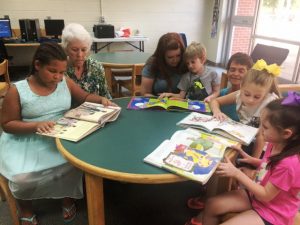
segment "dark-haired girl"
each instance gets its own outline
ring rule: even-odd
[[[32,209],[31,200],[44,198],[63,199],[62,204],[62,219],[66,222],[70,221],[76,217],[76,209],[74,199],[83,198],[82,185],[82,173],[69,164],[60,154],[57,149],[53,138],[37,135],[36,132],[47,132],[52,129],[57,119],[61,117],[71,106],[71,99],[81,104],[85,101],[100,103],[104,105],[112,105],[113,103],[103,97],[85,92],[76,84],[70,79],[64,76],[67,66],[67,57],[62,48],[57,43],[44,43],[39,46],[34,56],[32,63],[31,75],[26,79],[15,83],[9,90],[5,98],[3,103],[1,124],[4,132],[2,134],[0,140],[0,173],[8,179],[11,192],[18,202],[20,220],[22,225],[38,224],[37,218]]]
[[[243,157],[243,162],[249,163],[257,167],[255,182],[235,166],[228,160],[220,164],[216,172],[219,175],[225,177],[232,177],[246,188],[228,192],[219,196],[214,197],[208,200],[205,206],[203,217],[202,225],[214,225],[220,223],[220,216],[230,212],[237,212],[240,213],[221,224],[232,225],[244,224],[251,225],[292,225],[300,203],[300,181],[299,177],[300,165],[300,96],[294,92],[290,92],[287,98],[283,99],[275,100],[269,103],[262,112],[261,119],[261,129],[265,141],[269,143],[265,153],[263,159],[258,159],[250,156],[237,147],[236,149]],[[191,220],[190,224],[200,224],[197,217]]]

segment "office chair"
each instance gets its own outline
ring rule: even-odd
[[[257,44],[250,55],[253,61],[254,62],[255,62],[260,59],[264,59],[265,60],[267,64],[271,64],[275,63],[280,66],[285,60],[287,57],[289,53],[289,49],[281,48],[278,47],[261,44]]]
[[[182,40],[185,47],[187,47],[187,41],[186,34],[184,33],[179,33],[179,35],[180,35]]]

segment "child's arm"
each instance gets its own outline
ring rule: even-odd
[[[106,98],[95,94],[91,94],[85,91],[78,86],[73,80],[68,77],[66,77],[66,81],[68,85],[72,98],[74,98],[77,103],[81,104],[86,101],[90,102],[103,104],[105,106],[115,106],[117,105]]]
[[[233,165],[227,157],[225,159],[225,163],[220,163],[220,164],[217,169],[216,174],[217,174],[223,177],[232,177],[239,181],[239,183],[243,185],[248,190],[252,193],[254,194],[255,198],[259,200],[260,201],[267,202],[273,199],[280,191],[276,186],[269,182],[264,186],[260,185],[261,184],[256,183],[250,178],[240,170]]]
[[[230,148],[238,152],[238,153],[243,157],[239,159],[239,162],[241,162],[249,164],[255,167],[255,168],[259,167],[261,163],[261,159],[248,155],[243,149],[238,146],[231,146]]]
[[[220,93],[220,85],[218,84],[216,85],[212,85],[212,91],[211,95],[210,95],[204,99],[204,102],[208,102],[208,103],[213,99],[218,97]]]
[[[26,121],[22,121],[20,100],[19,95],[19,94],[15,86],[14,85],[9,88],[9,89],[4,99],[2,107],[2,111],[1,124],[4,131],[8,133],[19,134],[34,133],[38,131],[39,132],[46,132],[50,131],[53,127],[55,123],[55,122],[51,121],[31,122]]]
[[[220,107],[221,106],[223,105],[234,104],[236,100],[236,92],[234,92],[227,95],[219,97],[215,99],[212,99],[210,103],[210,107],[213,113],[213,116],[221,121],[225,120],[228,116],[221,112]]]

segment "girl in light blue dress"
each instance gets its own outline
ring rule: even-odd
[[[38,135],[35,132],[47,132],[52,129],[57,119],[61,117],[71,106],[71,100],[81,103],[85,101],[100,103],[104,105],[115,105],[104,97],[88,93],[83,90],[70,79],[64,76],[67,66],[67,57],[61,47],[55,43],[43,43],[37,50],[33,58],[31,75],[26,79],[18,82],[10,88],[3,102],[2,115],[2,119],[1,123],[4,131],[0,139],[0,173],[8,179],[11,192],[18,202],[20,221],[22,225],[38,224],[37,218],[32,209],[31,200],[45,198],[63,199],[62,203],[63,215],[63,221],[68,222],[74,219],[76,215],[76,207],[74,203],[74,199],[78,199],[83,197],[82,185],[82,172],[73,167],[61,156],[56,147],[54,138]]]

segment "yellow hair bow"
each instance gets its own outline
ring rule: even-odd
[[[262,59],[259,60],[257,60],[257,62],[253,65],[252,69],[254,69],[260,71],[265,70],[269,73],[276,77],[280,75],[281,71],[280,65],[279,67],[277,64],[266,65],[268,64]]]

